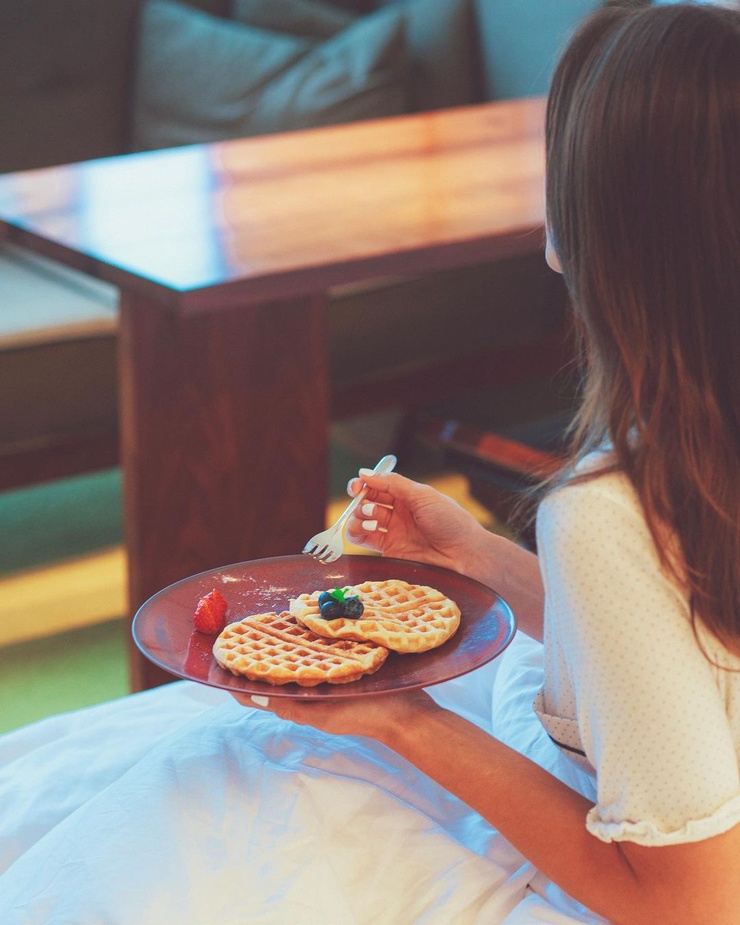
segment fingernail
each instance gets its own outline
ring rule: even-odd
[[[378,520],[366,520],[362,522],[362,528],[367,532],[373,532],[377,530],[378,524]]]
[[[365,469],[364,467],[359,469],[359,476],[364,477],[372,476],[374,474],[372,469],[366,468]]]
[[[269,698],[259,695],[251,695],[250,699],[257,705],[265,707],[269,706]]]
[[[361,509],[361,513],[366,516],[370,517],[374,514],[375,504],[371,502],[362,505]]]

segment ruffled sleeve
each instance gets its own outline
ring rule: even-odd
[[[588,813],[586,822],[588,830],[603,841],[631,841],[643,845],[667,845],[698,841],[717,835],[734,827],[740,820],[740,795],[736,795],[708,816],[690,819],[680,828],[668,829],[661,828],[655,821],[646,819],[638,822],[624,821],[611,822],[602,819],[598,805]]]

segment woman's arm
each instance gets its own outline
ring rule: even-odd
[[[543,638],[544,589],[537,556],[499,535],[491,533],[478,524],[478,532],[472,532],[470,545],[465,555],[454,565],[454,569],[494,589],[511,607],[516,617],[518,628],[529,636],[539,641]]]
[[[727,925],[740,921],[740,825],[721,835],[698,842],[665,847],[645,847],[629,842],[602,842],[586,830],[585,821],[591,803],[536,764],[456,714],[439,707],[425,692],[329,703],[270,698],[268,708],[285,719],[317,727],[334,734],[363,734],[384,743],[485,818],[546,876],[581,903],[617,925]],[[240,702],[254,707],[249,698],[239,695]]]
[[[534,865],[569,894],[616,925],[725,925],[740,921],[740,827],[699,842],[663,847],[645,847],[628,842],[602,842],[588,832],[584,822],[591,803],[535,764],[453,713],[431,707],[412,721],[394,722],[386,736],[386,744],[486,818]]]

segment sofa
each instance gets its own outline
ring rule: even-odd
[[[158,0],[4,0],[0,7],[0,123],[3,128],[0,173],[167,147],[399,115],[546,92],[554,60],[569,31],[600,0]],[[116,289],[62,269],[0,241],[0,490],[111,465],[117,462]],[[438,376],[450,360],[485,367],[491,343],[500,348],[536,340],[558,325],[564,310],[563,288],[538,255],[464,270],[443,271],[420,278],[384,279],[332,292],[329,303],[330,357],[334,393],[374,396],[361,410],[389,407],[415,411],[425,403],[424,376]],[[354,357],[359,340],[366,355],[377,357],[371,369],[359,369]],[[409,372],[419,372],[418,386],[409,386]],[[338,400],[337,418],[351,412]],[[402,374],[404,390],[391,387]]]

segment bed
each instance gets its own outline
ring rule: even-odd
[[[602,922],[547,882],[483,819],[387,749],[367,739],[332,737],[239,705],[226,692],[185,680],[139,694],[45,720],[0,737],[0,921],[5,925],[256,925],[268,924],[459,925]],[[536,722],[517,722],[516,716],[532,715],[531,702],[541,682],[540,646],[519,634],[503,656],[466,676],[429,689],[437,700],[521,748],[537,746],[546,765],[562,759]]]

